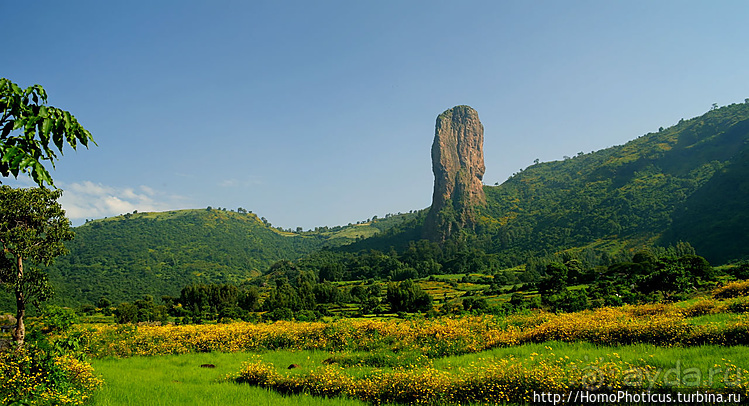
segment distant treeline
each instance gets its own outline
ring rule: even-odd
[[[263,301],[256,286],[238,286],[230,284],[198,284],[185,287],[179,297],[162,296],[162,304],[157,304],[150,296],[132,303],[124,302],[116,306],[105,300],[100,302],[103,312],[113,312],[117,323],[154,322],[166,322],[170,320],[185,324],[200,323],[210,320],[217,321],[243,320],[258,321],[262,312],[262,320],[291,320],[312,321],[331,314],[327,306],[334,304],[354,303],[359,305],[359,311],[355,314],[371,313],[428,311],[432,309],[432,298],[422,290],[418,284],[411,280],[388,284],[384,297],[380,284],[373,282],[343,290],[327,281],[316,283],[303,273],[292,283],[285,279],[278,279]]]
[[[196,284],[185,287],[179,297],[163,296],[161,304],[154,304],[152,297],[112,307],[118,323],[173,320],[179,323],[199,323],[209,320],[276,320],[283,319],[314,320],[331,315],[330,306],[354,305],[357,310],[349,315],[406,312],[422,312],[437,314],[464,312],[504,314],[530,308],[541,308],[557,312],[570,312],[605,306],[681,300],[700,289],[713,286],[721,274],[702,257],[695,255],[691,245],[682,242],[675,247],[639,251],[626,261],[588,267],[585,262],[568,254],[558,257],[559,262],[547,262],[539,272],[540,262],[525,274],[535,276],[533,281],[519,281],[512,272],[505,271],[486,277],[465,276],[462,281],[487,284],[486,288],[435,308],[433,299],[398,264],[404,264],[393,256],[371,251],[366,256],[366,262],[379,257],[380,263],[373,268],[382,272],[401,269],[388,275],[386,284],[373,279],[356,284],[338,285],[330,280],[339,274],[330,274],[333,262],[325,263],[313,271],[306,259],[297,262],[280,261],[273,265],[264,277],[240,286],[229,284]],[[749,262],[729,269],[732,276],[739,279],[749,278]],[[486,300],[489,295],[512,293],[509,300],[491,304]],[[397,282],[392,276],[409,276]],[[337,271],[343,269],[338,262]]]

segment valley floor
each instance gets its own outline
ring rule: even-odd
[[[749,365],[749,348],[745,346],[730,346],[666,347],[644,344],[605,346],[583,343],[546,342],[537,344],[529,344],[431,360],[424,357],[415,357],[402,360],[404,365],[384,365],[397,363],[398,355],[391,352],[382,353],[375,359],[372,353],[282,350],[259,352],[223,353],[217,352],[123,358],[106,358],[93,361],[93,366],[106,383],[94,396],[93,404],[102,405],[366,405],[361,401],[335,396],[313,396],[305,393],[285,395],[268,388],[238,383],[228,378],[249,365],[263,364],[272,368],[280,379],[275,380],[276,387],[288,392],[289,387],[281,384],[282,379],[299,379],[333,369],[355,379],[380,374],[402,373],[408,379],[418,378],[410,382],[415,393],[424,389],[424,385],[432,386],[437,393],[444,380],[465,375],[475,375],[477,371],[490,372],[497,364],[512,367],[519,361],[528,364],[529,370],[553,380],[555,365],[563,373],[569,373],[569,365],[580,363],[593,386],[597,379],[605,379],[612,367],[623,366],[632,370],[646,365],[653,368],[638,377],[646,390],[649,383],[658,390],[674,386],[666,391],[676,398],[678,393],[685,395],[707,387],[730,389],[737,400],[746,390],[746,371],[736,365]],[[326,366],[332,358],[342,361],[345,368]],[[333,388],[340,383],[334,377],[322,384]],[[518,385],[532,383],[517,375]],[[641,388],[620,388],[641,394]],[[422,378],[437,374],[436,379],[426,381]],[[392,391],[404,390],[396,384]],[[548,388],[554,388],[554,382],[548,381]],[[212,368],[200,367],[207,364],[216,366]],[[355,359],[354,365],[345,361]],[[415,402],[422,403],[427,400],[423,398]],[[428,404],[456,404],[438,402]],[[299,368],[288,369],[293,364]],[[592,393],[601,388],[591,388]]]
[[[283,395],[269,389],[235,383],[225,379],[227,375],[236,373],[253,354],[247,353],[224,353],[212,352],[148,357],[116,358],[97,359],[92,362],[97,373],[104,379],[105,383],[95,394],[91,403],[97,405],[118,406],[122,405],[145,406],[179,405],[254,406],[276,405],[285,406],[310,405],[315,406],[364,406],[362,401],[339,398],[326,399],[307,395]],[[214,365],[216,368],[203,368],[204,364]]]

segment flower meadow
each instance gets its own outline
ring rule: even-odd
[[[535,393],[570,393],[576,391],[607,393],[623,390],[667,393],[686,390],[693,391],[708,391],[746,395],[749,382],[749,371],[727,362],[713,367],[713,374],[707,380],[700,369],[690,368],[671,375],[643,362],[632,363],[624,361],[616,354],[605,359],[582,360],[554,354],[548,346],[549,353],[543,354],[534,353],[526,358],[511,357],[495,360],[485,360],[452,370],[443,370],[432,367],[405,366],[384,370],[377,369],[358,377],[339,365],[324,365],[302,374],[284,373],[271,363],[254,360],[247,363],[237,375],[230,377],[235,381],[274,389],[284,394],[305,393],[321,396],[344,396],[376,404],[390,403],[421,404],[463,404],[467,403],[490,404],[523,403],[533,402]]]
[[[279,321],[272,323],[242,323],[168,326],[95,326],[77,330],[82,346],[87,353],[95,357],[108,356],[123,357],[217,351],[226,352],[275,350],[280,349],[317,350],[333,352],[350,351],[410,350],[434,358],[484,351],[492,348],[550,341],[576,342],[581,341],[607,346],[640,343],[668,346],[721,345],[737,345],[749,343],[749,317],[746,313],[733,314],[731,319],[710,322],[687,316],[691,314],[704,315],[704,303],[700,302],[687,309],[670,304],[639,305],[557,314],[539,311],[503,317],[491,315],[456,317],[400,319],[340,319],[327,322],[307,322]],[[712,304],[709,313],[731,311],[739,302]]]
[[[87,401],[95,389],[101,385],[103,381],[95,376],[92,366],[71,356],[50,356],[36,349],[0,352],[0,397],[3,405],[20,404],[37,405],[82,405]]]
[[[724,296],[674,304],[631,305],[560,314],[536,311],[506,316],[487,315],[454,317],[398,319],[336,319],[325,322],[278,321],[273,323],[240,323],[167,326],[105,325],[83,326],[65,334],[74,334],[84,352],[93,357],[122,357],[213,352],[246,352],[259,354],[228,380],[271,389],[284,394],[300,393],[327,397],[342,396],[375,404],[394,402],[408,404],[491,404],[531,402],[534,392],[566,393],[574,390],[615,391],[620,389],[665,392],[681,390],[747,395],[749,371],[727,359],[719,359],[706,370],[685,366],[675,378],[663,373],[664,366],[650,359],[624,360],[614,352],[604,357],[592,358],[557,354],[550,348],[527,355],[504,355],[498,358],[478,358],[469,364],[447,367],[441,360],[465,356],[479,357],[498,349],[511,349],[551,342],[568,343],[589,343],[599,348],[633,345],[649,345],[655,348],[673,349],[706,346],[721,348],[749,343],[749,317],[744,310],[745,296],[729,294]],[[325,355],[325,361],[292,370],[262,359],[262,354],[277,351],[309,351]]]
[[[749,282],[726,283],[708,296],[683,302],[608,307],[572,313],[556,313],[534,310],[503,316],[489,314],[435,317],[334,319],[320,322],[279,321],[271,323],[237,323],[190,325],[126,325],[82,324],[46,334],[47,346],[0,352],[0,398],[3,404],[58,405],[86,405],[102,382],[88,363],[81,361],[87,357],[106,358],[148,357],[156,362],[161,355],[236,353],[236,364],[221,373],[224,385],[249,385],[287,395],[318,396],[321,401],[334,396],[375,404],[502,404],[535,403],[534,393],[612,393],[620,390],[658,393],[695,392],[749,396],[749,357],[746,346],[749,342]]]

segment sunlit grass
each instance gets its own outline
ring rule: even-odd
[[[225,380],[226,374],[235,374],[252,355],[247,353],[195,353],[191,354],[125,358],[119,359],[111,358],[95,360],[92,363],[96,371],[107,383],[94,394],[92,405],[282,405],[363,406],[363,402],[342,398],[329,399],[304,395],[285,396],[271,390],[247,385],[241,385]],[[268,361],[278,364],[280,369],[284,364],[312,365],[311,357],[319,365],[326,353],[303,352],[295,353],[285,351],[265,353]],[[201,364],[213,364],[216,368],[201,368]]]
[[[665,370],[677,368],[684,370],[691,368],[697,368],[703,373],[707,373],[718,364],[722,364],[727,361],[744,368],[749,366],[749,346],[726,346],[708,345],[689,347],[665,347],[648,344],[639,344],[615,346],[605,346],[582,342],[569,343],[565,342],[552,341],[538,344],[528,344],[512,347],[497,348],[477,353],[441,358],[433,361],[433,366],[438,369],[452,370],[486,362],[505,358],[528,359],[534,355],[553,355],[576,360],[587,361],[598,359],[606,361],[617,359],[636,365],[648,365]]]
[[[272,361],[306,354],[280,351],[259,354],[236,375],[239,381],[262,387],[273,388],[283,393],[345,394],[376,403],[394,401],[410,404],[466,404],[472,402],[502,403],[507,402],[529,402],[534,391],[566,392],[583,389],[591,390],[591,382],[602,390],[653,390],[669,393],[694,390],[713,390],[743,394],[747,391],[746,366],[749,362],[749,352],[746,346],[727,347],[723,346],[663,347],[646,344],[607,346],[584,343],[550,342],[493,349],[477,353],[413,362],[413,358],[406,357],[399,363],[388,364],[382,360],[397,360],[400,354],[384,353],[377,355],[364,352],[337,354],[338,361],[353,360],[356,364],[342,362],[337,365],[316,365],[314,359],[320,352],[307,357],[312,361],[290,372]]]
[[[747,317],[741,314],[729,313],[717,313],[715,314],[708,314],[689,318],[688,320],[690,324],[698,325],[717,324],[721,325],[725,324],[729,324],[739,322]]]
[[[736,345],[746,343],[747,314],[730,313],[731,305],[747,300],[741,297],[722,300],[707,298],[681,306],[654,304],[605,308],[563,315],[531,310],[502,317],[492,315],[432,318],[331,320],[327,323],[281,322],[266,324],[237,323],[225,325],[97,328],[85,331],[92,355],[164,354],[188,352],[192,354],[95,360],[94,366],[107,383],[96,395],[94,404],[332,404],[362,404],[345,398],[325,399],[339,393],[374,402],[442,402],[465,404],[472,401],[528,401],[528,390],[572,390],[580,387],[588,371],[600,372],[610,388],[647,388],[647,382],[630,387],[626,378],[631,371],[646,374],[657,390],[677,390],[666,378],[700,378],[699,389],[746,393],[749,347]],[[721,387],[726,372],[741,370],[740,386]],[[223,379],[229,374],[248,384],[239,385]],[[199,368],[204,363],[217,365],[212,369]],[[205,351],[236,351],[233,355]],[[400,388],[394,395],[390,386]]]

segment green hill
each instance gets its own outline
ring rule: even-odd
[[[680,241],[689,242],[699,254],[716,264],[749,257],[749,102],[717,108],[697,117],[640,137],[628,143],[558,161],[533,164],[497,186],[484,186],[488,205],[479,209],[476,228],[441,246],[419,241],[426,210],[359,223],[295,233],[272,227],[252,213],[210,209],[172,211],[160,213],[136,213],[90,222],[76,229],[76,238],[68,244],[71,254],[60,258],[49,270],[60,304],[94,303],[103,296],[115,302],[151,295],[177,295],[182,287],[195,282],[212,283],[241,282],[262,274],[278,259],[300,260],[299,268],[318,273],[323,269],[342,278],[355,278],[424,276],[434,273],[495,273],[504,268],[524,264],[565,251],[577,255],[587,266],[606,265],[615,259],[626,260],[640,247],[676,245]]]
[[[488,247],[493,252],[554,252],[575,247],[584,247],[614,241],[621,245],[674,244],[678,241],[689,241],[698,252],[712,262],[721,262],[749,255],[749,231],[747,227],[749,179],[747,156],[749,149],[749,102],[711,110],[702,116],[681,122],[673,127],[649,134],[622,145],[560,161],[536,164],[515,175],[499,187],[486,187],[489,203],[482,213],[478,234],[492,239]]]
[[[578,253],[587,250],[592,262],[600,261],[602,255],[630,256],[635,249],[653,245],[668,246],[683,241],[691,243],[699,253],[715,264],[749,256],[749,102],[714,109],[699,117],[681,121],[675,126],[642,136],[628,143],[558,161],[535,164],[515,174],[499,186],[484,186],[488,205],[479,209],[477,226],[463,235],[464,243],[491,255],[496,262],[505,267],[525,263],[532,257],[541,257],[567,250]],[[423,219],[346,247],[346,251],[396,248],[400,251],[407,249],[409,242],[419,236]]]
[[[322,227],[312,231],[295,233],[274,228],[252,213],[212,209],[195,209],[152,213],[135,213],[91,221],[75,229],[75,239],[67,243],[70,254],[56,259],[55,263],[48,269],[56,293],[54,302],[66,305],[97,302],[103,296],[114,302],[131,301],[149,293],[158,299],[161,295],[178,295],[183,287],[194,282],[211,283],[242,282],[259,275],[277,261],[284,259],[294,260],[326,246],[337,246],[368,237],[403,221],[412,215],[394,215],[387,218],[346,226]],[[10,307],[9,300],[2,300],[1,307]]]

